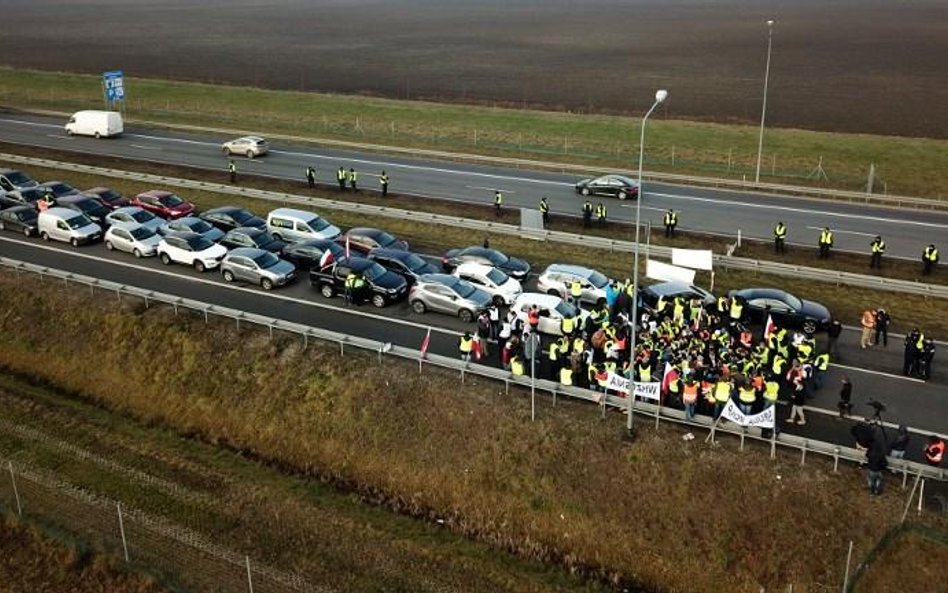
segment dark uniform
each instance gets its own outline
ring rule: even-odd
[[[584,227],[590,227],[593,211],[593,207],[590,201],[586,200],[584,203],[582,208],[583,222]]]
[[[607,215],[607,211],[605,206],[601,202],[596,205],[596,213],[597,221],[600,226],[604,226],[606,222]]]
[[[349,168],[348,175],[348,180],[351,188],[354,192],[358,191],[357,188],[357,181],[358,175],[354,168]]]
[[[918,365],[919,351],[919,345],[923,343],[923,339],[920,331],[916,328],[905,337],[904,346],[903,374],[909,376],[915,373]]]
[[[887,331],[891,318],[885,309],[881,308],[876,311],[875,318],[875,345],[880,345],[880,339],[884,347],[887,347]]]
[[[665,228],[665,238],[673,238],[675,234],[675,230],[678,222],[678,213],[670,208],[664,215],[663,221]]]
[[[876,236],[874,240],[870,243],[871,251],[870,268],[881,268],[881,264],[882,256],[885,251],[885,243],[880,236]]]
[[[379,175],[379,180],[381,188],[382,197],[386,197],[388,189],[389,182],[389,178],[383,169],[380,176]]]
[[[499,216],[501,215],[503,202],[503,198],[502,194],[500,190],[495,190],[494,198],[495,212],[496,215]]]
[[[310,165],[306,170],[306,177],[309,188],[315,188],[316,183],[316,169]]]
[[[785,240],[787,233],[787,226],[782,222],[778,222],[774,228],[774,243],[775,253],[782,254],[780,253],[785,253]]]
[[[923,345],[919,353],[919,368],[918,373],[921,378],[927,381],[931,378],[931,368],[935,350],[934,342],[931,338],[927,338],[923,341]]]
[[[231,160],[228,164],[228,168],[230,180],[231,183],[236,183],[237,175],[237,169],[235,163]]]
[[[541,198],[539,205],[539,211],[541,212],[542,218],[544,225],[549,224],[549,211],[550,209],[546,198],[545,196]]]
[[[833,234],[828,227],[824,227],[820,234],[819,243],[819,255],[820,259],[825,259],[829,257],[830,251],[833,244]]]
[[[930,244],[923,252],[922,256],[923,270],[923,275],[929,275],[932,271],[933,267],[938,263],[939,256],[938,251],[934,244]]]
[[[347,176],[344,167],[340,166],[337,170],[337,181],[340,191],[344,192],[346,188],[346,182]]]

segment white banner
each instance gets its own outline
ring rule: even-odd
[[[661,383],[657,382],[635,382],[635,396],[656,401],[660,400],[660,391]],[[610,391],[618,391],[627,395],[629,391],[630,380],[622,376],[615,373],[610,373],[607,388]]]
[[[677,266],[681,266],[694,269],[708,270],[712,270],[712,251],[708,250],[698,250],[682,249],[672,248],[672,263]]]
[[[774,428],[775,424],[775,406],[771,405],[761,412],[753,415],[745,415],[738,407],[733,400],[729,400],[721,414],[721,418],[727,419],[743,426],[766,428]]]
[[[688,284],[693,284],[696,273],[694,270],[664,263],[649,259],[647,261],[646,276],[649,278],[662,281],[671,281],[682,282]]]

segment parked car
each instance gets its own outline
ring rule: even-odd
[[[92,221],[104,228],[108,225],[107,216],[111,213],[110,209],[94,198],[80,195],[70,195],[55,199],[55,205],[59,207],[66,208],[82,213],[89,217]]]
[[[38,211],[30,206],[16,206],[0,211],[0,230],[5,230],[22,233],[28,237],[33,236],[38,234]]]
[[[243,155],[250,159],[267,154],[268,150],[268,143],[265,139],[255,136],[245,136],[228,141],[222,144],[222,152],[229,156],[235,154]]]
[[[194,204],[184,200],[172,192],[161,190],[148,190],[137,195],[132,201],[132,205],[140,207],[167,220],[176,219],[193,214],[195,210]]]
[[[269,213],[267,219],[267,228],[277,239],[292,242],[314,239],[333,239],[341,234],[341,230],[315,213],[289,208],[277,208]]]
[[[333,240],[325,239],[313,239],[289,244],[284,246],[281,252],[282,257],[295,265],[297,269],[302,270],[318,269],[330,264],[335,261],[345,257],[344,248]]]
[[[141,225],[157,233],[159,228],[168,221],[138,206],[126,206],[117,209],[108,214],[106,217],[107,224],[111,226],[119,226],[132,227]]]
[[[594,304],[600,308],[606,301],[606,289],[610,282],[608,277],[593,269],[581,266],[565,264],[550,264],[538,278],[537,283],[537,291],[557,296],[568,300],[570,295],[570,286],[574,280],[578,280],[582,287],[580,301]]]
[[[247,210],[232,206],[223,206],[202,212],[199,217],[226,232],[233,229],[241,227],[251,227],[266,228],[266,222]]]
[[[131,253],[137,258],[154,256],[157,252],[157,247],[162,237],[152,230],[142,225],[132,226],[110,226],[105,233],[105,245],[108,250],[116,250]]]
[[[24,188],[26,189],[13,190],[4,192],[0,191],[0,209],[21,206],[27,206],[36,209],[38,200],[45,196],[45,191],[38,188]]]
[[[745,301],[745,310],[750,320],[756,322],[765,323],[769,314],[772,318],[775,324],[782,327],[800,327],[806,332],[812,334],[818,331],[827,329],[832,320],[831,312],[822,304],[812,301],[801,299],[780,289],[762,288],[748,288],[750,289],[732,290],[727,293],[728,297],[739,297]]]
[[[73,247],[97,241],[102,237],[102,228],[85,215],[70,209],[59,207],[53,207],[39,213],[38,220],[38,231],[41,238],[46,241],[53,240],[70,243]]]
[[[331,298],[336,295],[343,295],[345,290],[345,281],[350,273],[355,273],[360,275],[364,278],[371,303],[376,307],[383,307],[404,297],[408,293],[407,283],[401,276],[387,270],[375,262],[361,257],[350,257],[340,259],[321,269],[311,268],[309,274],[311,284],[319,289],[322,295],[327,298]]]
[[[224,236],[224,232],[202,219],[194,216],[188,216],[168,221],[158,229],[158,233],[162,235],[166,235],[177,232],[191,232],[196,233],[211,241],[216,241],[220,239]]]
[[[700,287],[681,282],[668,281],[647,286],[640,290],[641,303],[647,310],[654,311],[657,305],[659,298],[664,297],[667,301],[671,301],[680,296],[689,301],[693,298],[700,299],[704,308],[709,309],[715,307],[716,299],[712,293]]]
[[[426,274],[437,273],[438,269],[418,255],[404,250],[380,248],[368,252],[368,259],[375,261],[387,269],[400,275],[405,278],[409,285],[413,285],[420,276]]]
[[[498,307],[510,305],[523,292],[521,283],[495,267],[477,263],[468,262],[460,264],[451,274],[466,281],[490,294],[494,302]]]
[[[449,273],[460,264],[466,262],[479,263],[496,267],[518,280],[523,280],[529,274],[530,265],[521,259],[509,257],[498,250],[476,246],[450,250],[442,256],[442,268]]]
[[[196,233],[188,232],[182,232],[164,236],[160,241],[157,250],[158,255],[163,264],[168,265],[176,263],[192,266],[199,272],[218,267],[227,252],[226,248],[207,239]]]
[[[409,293],[409,303],[415,313],[422,314],[429,310],[445,313],[459,317],[463,322],[470,322],[491,306],[492,298],[490,294],[466,281],[451,275],[436,273],[419,276]]]
[[[562,335],[561,326],[563,318],[577,318],[577,327],[582,327],[582,322],[588,314],[576,308],[560,297],[543,293],[535,293],[527,292],[518,296],[510,308],[526,326],[529,310],[534,306],[538,307],[539,313],[539,321],[538,330],[542,333],[553,335]]]
[[[228,282],[243,281],[258,284],[265,290],[270,290],[275,287],[287,285],[295,279],[296,271],[293,264],[280,258],[272,252],[257,248],[237,248],[226,255],[221,264],[221,270],[224,280]]]
[[[83,195],[89,196],[97,199],[106,206],[114,210],[119,208],[129,206],[130,200],[126,198],[119,192],[107,187],[99,186],[82,191]]]
[[[0,169],[0,190],[9,191],[25,189],[37,187],[39,183],[28,175],[19,170],[11,169]]]
[[[575,191],[584,196],[589,196],[591,195],[613,197],[623,200],[630,198],[634,199],[638,198],[639,192],[638,182],[626,176],[610,174],[594,178],[589,178],[578,181],[575,185]]]
[[[361,227],[357,227],[348,230],[336,240],[344,245],[348,239],[351,250],[365,254],[373,249],[384,248],[406,251],[410,248],[407,241],[397,239],[390,234],[378,228]]]
[[[45,192],[45,194],[51,195],[56,199],[73,195],[81,195],[80,191],[66,183],[58,181],[50,181],[40,184],[38,187]]]
[[[274,238],[265,228],[253,227],[238,227],[227,232],[218,242],[229,249],[242,248],[259,248],[274,253],[280,253],[287,244]]]

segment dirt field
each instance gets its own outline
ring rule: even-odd
[[[11,66],[93,72],[119,67],[134,75],[231,82],[269,87],[544,106],[577,110],[638,111],[660,86],[672,90],[665,116],[748,122],[758,121],[766,44],[765,18],[776,18],[768,118],[770,125],[948,138],[948,62],[938,57],[948,54],[948,3],[937,0],[856,0],[779,2],[775,0],[587,0],[581,3],[564,0],[345,0],[235,0],[228,2],[173,0],[6,0],[3,19],[18,26],[5,28],[2,62]]]

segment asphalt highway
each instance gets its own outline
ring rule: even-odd
[[[879,233],[887,242],[887,255],[919,260],[922,249],[931,242],[948,249],[948,213],[894,209],[830,201],[652,183],[646,183],[641,208],[642,218],[660,227],[663,212],[669,208],[680,211],[679,227],[735,237],[739,229],[743,236],[771,240],[773,224],[781,220],[789,227],[788,242],[815,246],[821,228],[828,225],[835,232],[835,248],[868,254],[871,239]],[[579,176],[555,173],[383,155],[276,142],[268,156],[255,159],[235,158],[239,170],[259,175],[303,181],[306,166],[316,166],[318,183],[333,186],[337,166],[354,167],[360,174],[360,186],[374,190],[378,185],[375,176],[385,169],[391,179],[390,190],[400,193],[467,202],[492,204],[494,189],[503,191],[505,208],[535,208],[541,195],[548,196],[552,213],[578,215],[583,199],[572,189]],[[219,147],[226,138],[129,126],[122,137],[105,140],[65,136],[60,120],[34,116],[10,115],[0,118],[0,141],[24,145],[205,168],[223,172],[227,162]],[[613,220],[634,220],[636,204],[601,197]]]
[[[188,267],[178,265],[164,266],[155,258],[138,260],[127,254],[107,251],[102,244],[75,249],[64,244],[44,242],[3,232],[0,236],[0,255],[6,257],[151,290],[172,294],[271,317],[412,348],[419,348],[428,328],[432,327],[431,352],[447,356],[457,356],[457,337],[467,326],[455,318],[435,313],[416,314],[403,302],[379,310],[369,305],[346,307],[341,298],[327,299],[311,288],[305,277],[287,287],[269,293],[253,286],[226,283],[216,271],[201,274]],[[864,362],[870,362],[858,348],[856,335],[847,333],[842,341],[841,361],[847,366],[831,365],[824,388],[816,393],[810,404],[809,423],[804,427],[785,425],[786,432],[851,446],[850,422],[834,419],[839,381],[844,374],[849,375],[855,385],[855,413],[862,416],[871,412],[866,402],[874,399],[884,401],[888,407],[885,419],[924,431],[948,433],[948,391],[945,387],[945,375],[939,372],[930,384],[900,376],[889,358],[880,357],[881,364],[860,366]],[[496,345],[491,343],[490,354],[482,363],[498,366]],[[546,365],[540,365],[538,376],[547,377]],[[780,409],[781,417],[789,416],[787,409]]]

